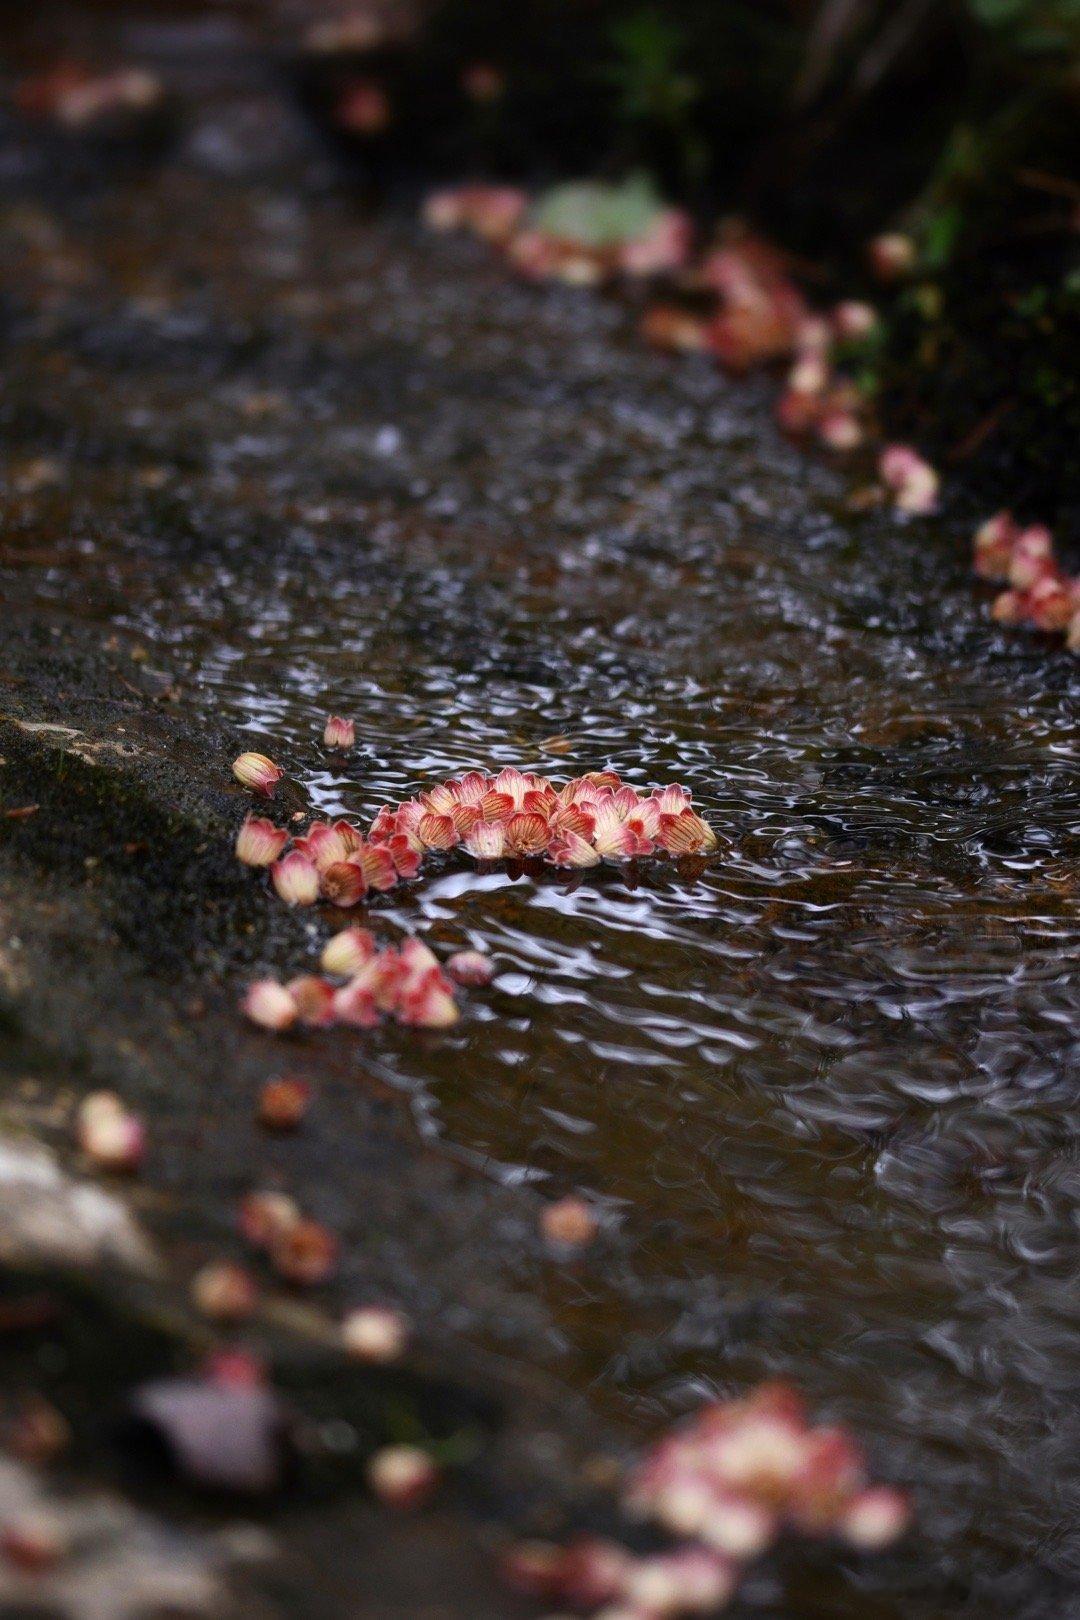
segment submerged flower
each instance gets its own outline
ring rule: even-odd
[[[329,749],[338,750],[347,750],[354,747],[356,734],[355,721],[331,715],[326,721],[323,736],[324,745]]]
[[[284,773],[268,756],[253,752],[248,752],[240,755],[233,763],[233,773],[242,784],[253,791],[269,797]]]
[[[245,864],[257,867],[270,865],[277,860],[289,837],[287,830],[276,828],[268,819],[250,816],[240,826],[236,843],[236,854],[239,860]]]

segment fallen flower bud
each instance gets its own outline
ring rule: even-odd
[[[348,909],[358,904],[366,894],[368,886],[363,867],[357,860],[343,860],[334,863],[322,872],[320,885],[323,896],[341,909]]]
[[[562,1247],[579,1248],[586,1246],[595,1238],[598,1230],[598,1223],[592,1210],[585,1200],[575,1196],[568,1196],[545,1207],[541,1217],[541,1226],[544,1237],[550,1242]]]
[[[855,300],[845,300],[838,304],[832,312],[832,323],[837,336],[841,341],[861,341],[870,335],[875,329],[878,323],[877,311],[869,304]]]
[[[1027,612],[1033,625],[1041,631],[1057,632],[1066,631],[1079,604],[1076,588],[1063,578],[1055,575],[1045,575],[1032,585],[1027,597]]]
[[[867,250],[870,267],[881,282],[891,282],[904,278],[914,269],[917,259],[917,251],[913,239],[900,232],[887,232],[874,237],[868,244]]]
[[[96,1092],[86,1097],[80,1106],[77,1118],[78,1139],[82,1149],[98,1168],[116,1172],[131,1172],[138,1168],[146,1152],[146,1136],[144,1124],[134,1115],[128,1112],[119,1098],[111,1092]]]
[[[257,1248],[268,1249],[299,1224],[301,1217],[296,1203],[288,1195],[273,1191],[258,1191],[247,1194],[240,1204],[238,1215],[238,1227],[245,1240]]]
[[[303,1079],[283,1077],[266,1083],[260,1094],[258,1108],[258,1120],[265,1128],[272,1131],[285,1132],[296,1130],[303,1121],[310,1103],[310,1087]]]
[[[336,1237],[313,1219],[301,1218],[271,1238],[270,1257],[275,1270],[287,1281],[297,1286],[312,1287],[322,1284],[332,1275],[337,1263],[338,1247]]]
[[[380,1364],[396,1361],[404,1352],[408,1339],[408,1325],[401,1313],[389,1307],[379,1306],[368,1306],[354,1309],[344,1319],[341,1325],[342,1345],[348,1355],[362,1361]]]
[[[409,1511],[424,1505],[433,1495],[438,1482],[438,1471],[432,1458],[419,1448],[403,1444],[387,1446],[375,1452],[369,1461],[367,1469],[368,1483],[375,1494],[384,1504],[398,1510]]]
[[[323,1027],[334,1022],[333,1010],[334,988],[329,981],[316,975],[303,975],[289,981],[286,987],[296,1006],[299,1021],[312,1028]]]
[[[242,1009],[250,1020],[265,1029],[277,1032],[284,1031],[296,1023],[299,1015],[297,1004],[288,989],[275,980],[265,979],[251,984],[242,1004]]]
[[[248,1319],[254,1311],[257,1301],[257,1288],[253,1278],[244,1268],[233,1262],[225,1261],[208,1264],[197,1273],[192,1283],[192,1299],[197,1309],[211,1320],[223,1323],[234,1324]]]
[[[481,987],[487,985],[494,976],[494,967],[489,957],[479,951],[467,950],[451,954],[446,963],[446,972],[460,985],[471,987]]]
[[[1007,576],[1009,584],[1019,591],[1028,591],[1042,578],[1054,571],[1054,552],[1052,535],[1046,527],[1038,525],[1024,529],[1017,537],[1013,547]]]
[[[294,850],[274,863],[269,872],[277,895],[288,905],[312,905],[319,899],[320,887],[319,874],[314,864],[306,855]]]
[[[355,926],[342,930],[333,936],[324,947],[320,957],[320,964],[325,972],[351,978],[375,955],[376,949],[374,938],[369,931]]]
[[[248,817],[240,827],[236,843],[236,855],[242,863],[255,867],[269,866],[277,860],[289,837],[287,830],[277,828],[266,818]]]
[[[235,776],[244,786],[267,797],[271,796],[276,785],[283,775],[282,770],[268,757],[259,753],[250,752],[241,754],[234,762],[232,768]]]
[[[974,569],[979,576],[986,579],[1005,582],[1008,578],[1013,553],[1021,531],[1009,511],[1001,511],[985,521],[977,530],[974,537]]]
[[[638,1611],[651,1616],[706,1614],[724,1606],[736,1590],[737,1580],[731,1564],[715,1552],[693,1546],[630,1561],[622,1585],[622,1596]]]
[[[891,445],[884,448],[879,460],[879,473],[886,487],[892,491],[896,508],[914,515],[925,515],[935,511],[939,490],[939,479],[935,470],[908,445]]]
[[[1008,589],[997,596],[991,606],[990,612],[994,621],[1004,625],[1013,626],[1022,623],[1025,616],[1025,599],[1021,593],[1013,589]]]
[[[335,716],[329,716],[324,727],[323,740],[324,744],[328,749],[339,750],[348,750],[354,747],[356,734],[355,721]]]
[[[827,448],[842,453],[848,453],[859,447],[864,439],[863,428],[854,415],[847,411],[839,410],[829,410],[821,418],[817,427],[818,437]]]
[[[849,1502],[839,1521],[840,1534],[853,1546],[864,1551],[877,1551],[890,1545],[900,1537],[908,1527],[911,1516],[910,1502],[905,1494],[887,1485],[865,1488]]]

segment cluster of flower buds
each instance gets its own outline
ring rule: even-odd
[[[838,1535],[857,1548],[876,1551],[900,1536],[909,1518],[908,1502],[901,1492],[868,1484],[865,1461],[854,1440],[841,1428],[810,1425],[801,1397],[787,1385],[764,1385],[744,1400],[712,1404],[652,1448],[629,1482],[625,1503],[631,1514],[656,1520],[678,1536],[691,1537],[727,1557],[740,1561],[763,1554],[785,1527],[810,1536]]]
[[[249,1193],[241,1203],[238,1222],[241,1234],[252,1247],[266,1255],[278,1276],[297,1287],[315,1287],[327,1281],[337,1267],[338,1242],[330,1230],[303,1214],[291,1198],[279,1192],[266,1191]]]
[[[631,1515],[656,1520],[678,1539],[671,1550],[639,1556],[613,1541],[583,1535],[565,1546],[533,1541],[513,1548],[503,1564],[508,1581],[518,1590],[608,1620],[656,1620],[660,1617],[713,1613],[725,1607],[737,1590],[746,1562],[763,1554],[785,1528],[815,1537],[838,1535],[855,1549],[873,1553],[888,1546],[902,1534],[911,1516],[906,1496],[893,1488],[869,1486],[861,1453],[844,1430],[810,1426],[799,1395],[785,1386],[765,1385],[744,1400],[707,1406],[683,1427],[659,1440],[631,1476],[624,1501]]]
[[[138,120],[157,110],[165,100],[164,86],[157,75],[142,67],[128,66],[100,75],[78,62],[62,62],[39,74],[23,80],[16,88],[14,99],[17,109],[26,116],[51,121],[71,131],[88,132],[111,126],[118,120]]]
[[[371,1029],[390,1016],[404,1026],[445,1029],[460,1017],[452,985],[432,951],[420,939],[408,938],[399,945],[379,949],[366,929],[350,928],[330,939],[320,959],[325,975],[305,974],[284,984],[267,978],[251,985],[243,1001],[243,1010],[256,1025],[280,1033],[298,1024],[314,1027],[337,1025]],[[446,967],[463,983],[487,982],[477,963],[487,963],[480,953],[464,952],[451,957]]]
[[[696,855],[716,849],[716,835],[692,806],[690,793],[682,786],[672,785],[642,794],[610,771],[592,772],[559,786],[544,776],[510,767],[493,776],[475,771],[446,782],[402,804],[380,810],[368,833],[371,843],[378,848],[404,845],[416,854],[459,847],[478,861],[540,857],[557,866],[579,868],[595,866],[602,860],[623,861],[638,857]]]
[[[500,245],[507,243],[520,225],[528,209],[528,198],[525,192],[516,187],[478,183],[450,187],[430,194],[423,207],[423,219],[428,228],[440,232],[467,231],[487,241]]]
[[[1028,624],[1041,631],[1064,633],[1069,650],[1080,653],[1080,577],[1068,578],[1056,560],[1052,535],[1044,526],[1021,527],[1006,510],[985,521],[976,532],[974,543],[974,571],[984,579],[1007,584],[1008,588],[997,596],[991,609],[994,620],[1007,625]]]
[[[268,867],[275,892],[288,905],[312,905],[321,899],[346,909],[357,905],[370,890],[386,891],[402,879],[416,876],[424,847],[403,837],[384,840],[365,839],[358,829],[346,820],[311,822],[304,836],[293,838],[289,853],[283,853],[291,835],[263,817],[248,817],[239,830],[236,845],[237,858],[247,865]]]
[[[465,230],[503,249],[513,269],[529,280],[559,280],[571,285],[598,286],[619,277],[642,278],[675,272],[688,262],[693,240],[693,224],[687,211],[672,207],[657,208],[639,232],[601,246],[530,223],[528,194],[516,188],[475,183],[434,192],[424,204],[423,219],[430,228],[440,231]]]

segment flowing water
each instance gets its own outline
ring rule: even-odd
[[[3,285],[14,357],[3,401],[14,491],[9,566],[40,603],[137,640],[190,704],[285,762],[320,810],[362,817],[451,773],[512,763],[560,777],[610,765],[636,785],[684,781],[719,835],[719,854],[695,871],[658,863],[578,875],[481,872],[453,854],[374,906],[375,921],[492,952],[499,975],[445,1038],[388,1031],[358,1037],[364,1065],[394,1080],[428,1136],[494,1175],[588,1194],[614,1237],[600,1265],[552,1267],[545,1281],[559,1375],[644,1436],[706,1394],[782,1373],[866,1437],[880,1472],[917,1487],[923,1523],[916,1544],[797,1601],[797,1615],[1066,1615],[1077,1598],[1077,942],[1076,665],[1046,645],[988,627],[959,542],[936,525],[843,513],[844,482],[777,440],[757,385],[727,383],[704,363],[667,364],[637,349],[625,310],[586,295],[516,288],[478,248],[428,241],[406,225],[362,223],[345,201],[175,175],[43,212],[20,202],[6,211]],[[347,765],[324,757],[316,741],[329,711],[355,715],[360,743]]]

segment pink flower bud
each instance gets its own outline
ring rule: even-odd
[[[238,1226],[245,1240],[257,1248],[268,1249],[301,1221],[299,1209],[293,1200],[285,1194],[273,1191],[256,1191],[247,1195],[240,1204],[238,1215]]]
[[[242,1009],[250,1020],[263,1028],[277,1032],[289,1029],[298,1019],[298,1010],[295,1000],[286,987],[274,980],[264,979],[251,984],[242,1004]]]
[[[448,958],[445,969],[455,981],[463,986],[480,987],[487,985],[494,976],[494,967],[489,957],[478,951],[468,950],[455,953]]]
[[[398,1360],[404,1352],[408,1339],[408,1323],[399,1312],[389,1307],[369,1306],[355,1309],[346,1316],[341,1325],[342,1345],[348,1355],[362,1361],[374,1363],[388,1363]]]
[[[631,1561],[623,1582],[622,1595],[635,1608],[650,1616],[708,1614],[725,1605],[735,1590],[736,1578],[730,1563],[715,1552],[701,1548],[687,1547],[671,1552]]]
[[[343,930],[333,936],[324,947],[320,959],[320,964],[325,972],[351,978],[375,955],[375,943],[370,931],[356,927],[350,927]]]
[[[282,1278],[298,1286],[311,1287],[325,1283],[333,1273],[337,1263],[338,1244],[333,1234],[314,1220],[302,1218],[272,1238],[270,1246],[270,1257],[275,1269]]]
[[[1067,580],[1056,574],[1046,574],[1032,585],[1027,597],[1027,611],[1032,623],[1037,629],[1048,632],[1059,632],[1067,629],[1078,604],[1076,593]]]
[[[884,484],[893,492],[896,508],[914,515],[925,515],[936,510],[940,479],[934,469],[909,446],[892,445],[885,448],[879,460],[879,472]]]
[[[273,863],[270,873],[274,888],[280,898],[288,905],[310,905],[315,903],[319,896],[320,884],[318,871],[313,862],[300,852],[294,851]]]
[[[438,1482],[438,1472],[435,1464],[427,1453],[411,1445],[391,1445],[376,1451],[368,1463],[367,1476],[371,1489],[384,1504],[398,1510],[408,1511],[424,1505],[433,1495]]]
[[[878,321],[877,313],[871,305],[857,300],[847,300],[838,304],[833,311],[833,325],[837,335],[843,341],[858,341],[867,337],[876,328]]]
[[[1004,581],[1008,579],[1013,552],[1021,531],[1009,512],[1003,510],[985,521],[978,529],[974,537],[974,570],[981,578]]]
[[[260,1094],[258,1106],[258,1120],[266,1129],[277,1132],[289,1132],[297,1129],[304,1119],[310,1103],[310,1087],[305,1080],[286,1076],[266,1083]]]
[[[1008,589],[997,596],[991,606],[990,612],[993,620],[998,623],[1009,626],[1020,624],[1025,617],[1025,599],[1019,591]]]
[[[232,1262],[209,1263],[197,1273],[192,1284],[192,1299],[197,1309],[211,1320],[223,1323],[234,1324],[248,1319],[254,1311],[257,1301],[257,1287],[251,1275],[242,1267]]]
[[[1016,590],[1029,591],[1039,579],[1052,572],[1054,568],[1054,551],[1052,534],[1045,526],[1032,526],[1023,530],[1017,537],[1014,544],[1008,570],[1008,581]]]
[[[857,419],[849,412],[841,410],[830,410],[823,415],[818,425],[818,435],[822,443],[832,450],[842,453],[851,452],[862,444],[864,437],[863,429]]]
[[[906,277],[915,268],[917,252],[913,239],[901,233],[891,232],[881,234],[872,239],[868,245],[868,256],[871,268],[876,277],[883,282],[892,282]]]
[[[241,784],[253,791],[270,797],[284,772],[268,757],[258,753],[248,752],[240,755],[233,763],[233,773]]]
[[[726,1556],[742,1561],[757,1557],[771,1545],[779,1530],[776,1515],[763,1505],[738,1495],[717,1493],[715,1500],[699,1531],[700,1539]]]
[[[315,975],[300,975],[285,986],[295,1004],[299,1021],[310,1027],[324,1027],[334,1022],[333,1011],[334,988],[329,981]]]
[[[236,854],[239,860],[245,864],[256,867],[268,866],[278,859],[289,837],[287,831],[277,828],[268,819],[248,816],[239,830],[236,843]]]
[[[111,1092],[95,1092],[86,1097],[80,1106],[77,1117],[77,1133],[80,1146],[96,1167],[113,1172],[131,1172],[138,1168],[146,1152],[146,1136],[144,1124],[134,1115],[128,1112],[119,1098]]]
[[[788,376],[788,387],[797,393],[810,394],[821,394],[826,388],[830,380],[830,369],[824,357],[815,353],[807,353],[797,359]]]
[[[585,1200],[575,1196],[568,1196],[545,1207],[541,1217],[541,1226],[544,1237],[551,1243],[566,1248],[581,1248],[590,1244],[597,1234],[598,1224],[593,1211]]]
[[[910,1502],[904,1493],[886,1485],[864,1489],[852,1499],[840,1517],[839,1531],[851,1545],[865,1551],[876,1551],[890,1545],[901,1536],[909,1524],[911,1516]]]
[[[330,715],[326,722],[323,735],[324,744],[329,750],[349,750],[355,746],[355,724],[353,720]]]

